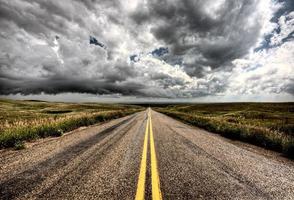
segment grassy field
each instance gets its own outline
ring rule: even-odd
[[[280,152],[281,152],[290,157],[294,157],[294,103],[221,103],[217,104],[190,104],[168,105],[163,105],[154,109],[158,111],[183,121],[192,125],[194,125],[212,132],[217,133],[229,138],[248,142],[260,146]]]
[[[64,133],[75,129],[82,126],[88,126],[100,122],[124,116],[142,110],[142,107],[137,106],[114,104],[104,104],[86,103],[82,104],[64,103],[58,103],[35,101],[20,101],[0,99],[0,148],[13,147],[19,149],[24,148],[24,141],[29,141],[50,136],[60,136]]]

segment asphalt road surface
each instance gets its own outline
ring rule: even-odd
[[[47,138],[33,143],[29,143],[27,148],[19,151],[5,150],[0,151],[0,199],[138,199],[280,199],[294,199],[294,165],[292,161],[270,152],[244,144],[232,141],[200,129],[186,125],[165,115],[149,110],[101,124],[76,130],[58,138]]]

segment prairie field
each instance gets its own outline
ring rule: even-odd
[[[24,148],[24,141],[28,141],[43,137],[54,136],[60,136],[64,133],[73,130],[82,126],[86,126],[112,119],[122,117],[143,109],[138,106],[125,105],[119,104],[76,103],[61,103],[37,101],[28,101],[8,100],[0,99],[0,148],[12,147],[19,148]]]
[[[294,103],[213,103],[209,104],[189,104],[167,105],[163,105],[156,107],[156,110],[163,113],[188,123],[215,133],[218,133],[226,137],[247,142],[273,150],[284,153],[288,156],[293,157],[294,153]]]

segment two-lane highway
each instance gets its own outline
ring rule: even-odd
[[[58,138],[51,138],[38,141],[32,144],[26,149],[20,151],[6,150],[0,151],[0,199],[153,199],[270,199],[294,199],[294,166],[293,161],[266,156],[259,152],[231,142],[214,134],[189,126],[157,112],[148,110],[106,123],[77,130]]]

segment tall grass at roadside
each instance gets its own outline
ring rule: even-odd
[[[182,112],[178,112],[174,110],[170,110],[162,108],[158,108],[157,111],[178,119],[185,122],[190,124],[207,130],[216,133],[218,133],[226,137],[247,142],[283,153],[289,157],[294,157],[294,139],[293,135],[284,133],[264,127],[248,125],[240,123],[229,122],[223,118],[217,117],[211,117],[201,116],[194,114],[187,114]]]
[[[139,110],[135,109],[131,109],[127,111],[126,110],[122,111],[106,111],[90,114],[84,114],[80,116],[75,116],[60,118],[55,120],[51,119],[44,119],[39,122],[43,123],[31,125],[33,124],[12,127],[5,129],[0,135],[0,148],[13,147],[21,146],[23,141],[30,141],[38,138],[42,138],[50,136],[61,136],[65,132],[73,130],[82,126],[88,126],[96,123],[105,121],[125,116],[133,113]]]
[[[68,103],[56,102],[34,101],[26,101],[16,100],[0,99],[0,148],[13,147],[17,149],[21,149],[25,147],[23,142],[50,136],[59,136],[66,132],[73,130],[82,126],[88,126],[100,122],[124,116],[142,110],[143,108],[139,106],[118,104],[85,103]]]

